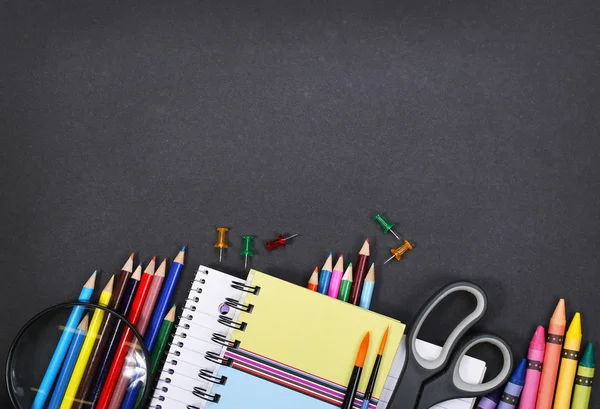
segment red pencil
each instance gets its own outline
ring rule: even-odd
[[[368,237],[364,243],[361,249],[355,266],[353,278],[353,284],[350,296],[349,302],[355,305],[359,305],[360,298],[362,291],[363,284],[367,271],[367,267],[369,259],[370,253],[370,242]]]
[[[123,333],[118,345],[117,350],[101,393],[96,409],[104,409],[108,406],[125,360],[133,334],[132,333],[130,327],[127,327]],[[134,326],[137,322],[140,315],[154,275],[154,268],[156,257],[154,257],[148,265],[142,276],[140,283],[127,318]]]
[[[318,285],[318,273],[319,269],[317,265],[312,273],[308,283],[307,288],[312,291],[317,291]]]

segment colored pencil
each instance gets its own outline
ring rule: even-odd
[[[129,379],[124,376],[123,372],[125,360],[130,350],[133,334],[130,328],[126,327],[122,335],[108,375],[103,387],[96,409],[107,407],[110,408],[119,408],[126,391]],[[150,288],[154,274],[155,256],[146,268],[142,277],[131,308],[128,314],[127,319],[134,327],[137,323]],[[132,346],[132,348],[138,347],[136,341]]]
[[[576,312],[570,324],[566,334],[558,378],[553,409],[569,409],[571,401],[574,383],[576,375],[582,339],[581,318],[579,312]]]
[[[331,276],[332,272],[332,253],[330,252],[323,266],[319,275],[319,283],[317,291],[322,294],[327,294],[330,283]]]
[[[333,268],[331,277],[328,289],[327,295],[333,298],[337,298],[338,296],[342,278],[344,273],[344,262],[343,255],[340,255],[334,267]]]
[[[368,237],[364,243],[359,253],[359,254],[354,271],[353,280],[353,285],[350,296],[350,302],[354,305],[358,305],[359,303],[365,276],[366,276],[370,252],[370,242]]]
[[[496,409],[496,408],[501,396],[501,390],[497,390],[487,395],[482,397],[479,401],[477,406],[476,409]]]
[[[73,331],[81,321],[84,311],[84,306],[75,306],[71,312],[61,336],[35,396],[31,409],[42,409],[46,402],[67,353],[75,332]],[[84,284],[78,298],[78,302],[89,302],[94,291],[96,279],[96,270]]]
[[[104,355],[100,362],[99,366],[90,391],[87,396],[89,401],[94,403],[94,408],[96,408],[99,401],[99,398],[118,347],[120,336],[121,338],[125,326],[122,320],[118,320],[115,324],[110,333],[104,335],[108,340]],[[123,299],[117,311],[121,316],[127,316],[133,304],[134,297],[141,280],[142,267],[140,264],[128,281]]]
[[[338,296],[339,300],[346,302],[349,300],[353,282],[352,284],[353,266],[351,262],[350,262],[347,267],[342,279]]]
[[[550,320],[547,336],[546,347],[544,355],[544,363],[540,380],[536,404],[536,409],[550,409],[552,405],[556,383],[566,325],[566,309],[564,299],[560,299]]]
[[[360,345],[355,362],[341,406],[340,409],[352,409],[354,404],[355,397],[358,387],[368,348],[370,339],[370,332],[368,331],[365,335]]]
[[[317,291],[318,287],[318,266],[316,266],[313,272],[310,277],[309,281],[308,282],[307,288],[312,291]]]
[[[126,327],[122,331],[119,341],[116,345],[114,356],[110,365],[106,379],[102,388],[96,409],[106,409],[113,398],[118,399],[119,397],[114,395],[114,391],[125,360],[133,334],[130,328]],[[135,296],[127,313],[127,319],[131,324],[135,325],[139,317],[145,299],[152,280],[152,275],[145,273],[141,276],[142,268],[141,263],[131,277],[131,281],[139,274],[141,278],[138,289],[134,290]],[[119,332],[118,328],[115,333]]]
[[[165,258],[157,268],[145,301],[136,327],[139,333],[144,336],[148,327],[155,305],[158,299],[163,282],[165,278],[167,260]],[[125,390],[125,394],[130,393],[129,389],[135,389],[139,390],[141,383],[136,380],[130,382],[132,377],[126,376],[122,371],[122,375],[115,388],[115,394],[119,393],[118,391],[122,389]],[[139,348],[138,342],[136,338],[130,349],[130,356],[133,356]],[[138,394],[138,402],[143,395],[136,392],[131,392],[134,396]],[[126,362],[135,362],[135,359],[126,358]],[[119,397],[119,400],[123,401],[125,399]]]
[[[93,314],[89,325],[88,330],[79,354],[61,404],[59,409],[71,409],[78,389],[89,360],[93,347],[96,342],[101,323],[105,314],[104,310],[96,308]],[[112,276],[100,295],[98,303],[101,306],[108,307],[111,299],[114,285],[114,276]]]
[[[89,321],[89,316],[85,315],[76,329],[69,350],[67,354],[51,398],[47,409],[58,409],[61,403],[76,362],[88,329]]]
[[[160,327],[169,307],[171,298],[173,294],[184,264],[186,246],[184,246],[173,261],[168,276],[167,276],[162,290],[145,337],[146,348],[151,352],[157,337]]]
[[[583,355],[577,371],[577,376],[575,379],[575,383],[572,402],[571,409],[588,409],[590,400],[593,380],[595,369],[594,349],[592,343],[588,343]]]
[[[155,347],[152,353],[151,360],[152,367],[151,372],[153,378],[156,378],[158,372],[160,368],[161,361],[165,351],[174,323],[176,311],[176,306],[174,305],[165,317],[162,324],[157,340]]]
[[[359,306],[366,309],[370,308],[372,298],[375,284],[375,275],[374,264],[373,262],[365,278],[359,304]]]
[[[385,331],[380,344],[379,349],[371,373],[364,395],[361,407],[361,409],[368,409],[374,388],[382,358],[387,341],[389,330],[389,325]]]
[[[504,389],[497,407],[499,409],[513,409],[516,407],[524,385],[527,360],[522,358],[517,367],[513,372],[507,384]]]
[[[167,313],[167,309],[170,304],[170,301],[184,264],[186,246],[184,246],[173,261],[168,275],[165,281],[145,336],[145,341],[148,351],[152,353],[162,322]],[[133,388],[129,388],[124,399],[121,409],[132,409],[136,404],[142,384],[138,382]]]
[[[543,365],[545,346],[545,331],[542,326],[538,326],[530,342],[527,359],[527,368],[525,378],[525,382],[519,403],[519,409],[534,409],[537,398],[537,393]]]
[[[83,374],[79,387],[76,392],[75,399],[72,405],[73,409],[86,409],[94,401],[89,398],[91,389],[94,383],[94,380],[98,371],[100,363],[104,357],[109,336],[114,326],[116,319],[110,315],[105,314],[100,325],[99,336],[93,346],[87,366]],[[134,254],[132,253],[125,263],[116,279],[111,299],[108,308],[116,312],[119,307],[125,292],[126,286],[133,269],[133,262]]]

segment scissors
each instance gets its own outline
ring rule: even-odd
[[[463,281],[452,283],[442,288],[425,303],[415,318],[406,336],[406,354],[402,371],[388,405],[388,409],[427,409],[438,403],[452,399],[482,396],[497,389],[507,381],[512,370],[512,353],[506,342],[495,335],[487,334],[465,337],[465,333],[483,316],[487,308],[487,296],[481,288],[473,283]],[[424,322],[435,307],[452,293],[465,292],[475,296],[477,303],[475,309],[456,326],[443,345],[440,355],[434,360],[424,359],[416,349],[417,336]],[[478,344],[491,344],[500,350],[503,360],[503,367],[495,378],[482,384],[469,384],[460,377],[459,370],[460,362],[470,348]]]

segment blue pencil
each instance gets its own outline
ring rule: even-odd
[[[173,261],[169,273],[166,278],[146,333],[144,341],[149,352],[151,352],[157,339],[158,334],[164,318],[169,310],[172,306],[170,301],[184,264],[184,259],[186,246],[184,246]],[[134,409],[142,383],[140,382],[133,387],[130,386],[121,406],[121,409]],[[150,379],[146,379],[146,387],[149,387]],[[152,375],[148,374],[148,378]]]
[[[84,307],[80,306],[76,306],[72,310],[47,369],[38,389],[37,393],[31,408],[34,409],[43,409],[44,406],[67,353],[76,329],[82,318],[84,311]],[[96,271],[95,271],[84,285],[78,299],[81,302],[89,302],[94,291],[96,276]]]
[[[332,253],[330,252],[328,257],[325,262],[319,275],[319,282],[317,291],[322,294],[327,294],[329,288],[332,272]]]
[[[363,286],[360,297],[359,306],[366,309],[370,308],[372,298],[375,284],[375,279],[374,262],[370,268],[365,278]]]
[[[64,394],[70,380],[71,375],[78,358],[79,353],[87,333],[89,322],[89,318],[87,314],[82,320],[76,330],[59,376],[47,409],[58,409],[61,405]]]

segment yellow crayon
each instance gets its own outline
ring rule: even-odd
[[[570,407],[572,393],[577,369],[580,350],[582,339],[581,320],[579,311],[574,316],[568,329],[566,335],[563,349],[561,362],[553,409],[569,409]]]
[[[84,372],[87,366],[88,361],[94,345],[98,337],[97,337],[102,321],[104,317],[105,311],[96,307],[89,325],[87,334],[85,338],[75,365],[61,404],[59,409],[71,409]],[[106,308],[111,300],[114,283],[114,275],[101,293],[98,304]]]

